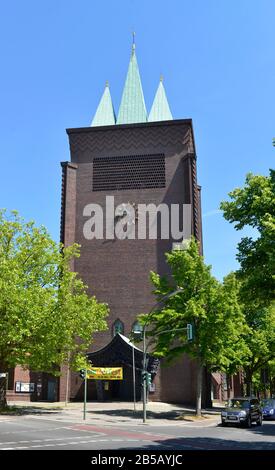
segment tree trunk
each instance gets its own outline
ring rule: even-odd
[[[273,394],[273,383],[274,379],[270,376],[269,381],[269,388],[270,398],[272,398]]]
[[[6,393],[7,385],[7,379],[8,375],[4,376],[6,377],[0,377],[0,409],[3,408],[7,407]],[[8,368],[5,362],[1,356],[0,359],[0,374],[7,374],[8,370]]]
[[[227,373],[226,375],[226,379],[227,389],[227,400],[231,399],[230,398],[230,381],[231,375],[230,377]]]
[[[246,370],[245,373],[246,390],[246,396],[251,396],[252,390],[252,374],[250,370]]]
[[[203,367],[200,361],[198,361],[197,366],[197,380],[196,399],[196,414],[197,416],[201,416],[201,410],[202,392],[202,375]]]
[[[0,376],[0,409],[7,407],[6,392],[6,377],[1,378]],[[1,374],[1,370],[0,372]]]

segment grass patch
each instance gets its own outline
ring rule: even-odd
[[[20,416],[28,414],[47,414],[52,413],[63,410],[63,407],[54,405],[52,406],[48,404],[44,406],[40,406],[32,405],[31,403],[27,405],[24,405],[8,406],[0,408],[0,416],[3,415],[10,416],[14,415],[15,416]]]
[[[8,406],[0,408],[0,415],[21,415],[23,414],[23,410],[20,410],[18,407],[14,406]]]

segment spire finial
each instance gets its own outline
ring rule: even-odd
[[[109,88],[109,82],[107,79],[105,83],[105,88]]]
[[[163,82],[164,78],[162,73],[160,76],[160,82]]]
[[[136,34],[133,30],[132,35],[132,53],[134,53],[135,49],[135,34]]]

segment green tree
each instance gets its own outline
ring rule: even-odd
[[[246,322],[246,319],[241,304],[239,300],[240,284],[234,273],[231,273],[223,279],[224,305],[223,313],[224,317],[224,322],[228,330],[234,334],[226,334],[223,339],[224,348],[226,352],[218,366],[210,368],[214,371],[220,371],[226,373],[227,387],[227,398],[230,399],[230,377],[236,374],[250,363],[251,352],[246,340],[251,331]],[[235,331],[240,327],[240,331]]]
[[[18,365],[37,371],[44,371],[58,375],[61,364],[66,364],[70,356],[70,364],[73,368],[78,366],[92,340],[92,333],[106,328],[105,318],[108,312],[107,306],[103,303],[98,303],[95,297],[91,297],[87,295],[86,287],[76,273],[70,269],[74,258],[79,256],[79,249],[77,245],[64,249],[53,241],[44,227],[36,228],[33,222],[25,222],[15,211],[8,217],[4,211],[0,211],[0,372],[6,372],[8,368]],[[5,406],[6,402],[5,393],[5,381],[0,378],[0,406]]]
[[[271,169],[268,177],[264,176],[248,174],[246,180],[244,188],[238,188],[229,193],[231,201],[225,201],[221,203],[221,209],[223,210],[225,219],[234,224],[236,229],[241,230],[247,225],[257,230],[258,236],[254,239],[251,237],[243,237],[238,246],[237,258],[240,263],[240,269],[237,274],[242,281],[241,295],[246,302],[250,299],[255,307],[268,306],[271,301],[275,299],[275,190],[275,171]]]
[[[161,278],[157,273],[151,273],[151,279],[155,287],[155,294],[159,300],[177,288],[181,288],[183,291],[165,300],[162,308],[147,315],[142,315],[141,320],[150,324],[150,333],[154,347],[154,352],[159,356],[171,360],[185,353],[196,360],[197,366],[197,386],[196,409],[197,415],[201,415],[202,373],[204,367],[214,370],[226,370],[234,360],[236,367],[242,363],[242,358],[247,352],[242,337],[245,331],[244,318],[238,303],[236,279],[233,274],[228,277],[222,285],[211,274],[210,266],[205,265],[203,258],[199,253],[199,248],[196,241],[192,240],[187,250],[174,250],[166,255],[167,261],[171,269],[171,278]],[[194,325],[195,336],[193,342],[187,342],[185,331],[176,331],[184,328],[188,322]]]
[[[273,359],[273,360],[269,362],[267,368],[268,374],[269,392],[270,396],[273,397],[275,396],[275,359]]]
[[[246,225],[256,230],[255,237],[243,237],[238,245],[237,259],[240,263],[240,268],[236,273],[240,283],[239,297],[249,330],[245,338],[246,343],[250,351],[250,358],[245,367],[246,392],[250,395],[252,387],[253,376],[266,366],[268,362],[275,358],[275,317],[274,310],[275,288],[275,170],[270,170],[269,176],[264,176],[248,174],[243,188],[237,188],[229,194],[231,201],[225,201],[221,203],[221,208],[224,212],[225,219],[234,224],[236,229],[241,231]]]
[[[268,367],[269,362],[275,359],[275,305],[270,305],[269,307],[259,308],[260,307],[255,308],[248,302],[244,307],[246,322],[249,327],[249,331],[245,336],[245,341],[250,353],[248,358],[244,367],[246,387],[246,394],[251,396],[252,390],[253,377],[262,369]]]

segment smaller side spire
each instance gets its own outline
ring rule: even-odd
[[[101,99],[93,119],[91,125],[92,127],[99,126],[115,125],[116,121],[116,119],[112,101],[109,87],[109,83],[110,82],[106,81],[105,88]]]
[[[169,105],[164,87],[163,82],[163,76],[161,75],[159,84],[153,103],[148,119],[149,122],[158,121],[172,120],[173,118]]]

